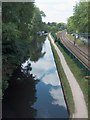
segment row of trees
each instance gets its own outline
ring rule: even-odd
[[[58,31],[59,31],[63,30],[67,28],[66,24],[61,22],[62,23],[51,22],[53,23],[48,22],[47,24],[48,28],[48,32],[49,31],[56,33]]]
[[[2,68],[3,79],[2,83],[3,87],[3,91],[7,88],[8,84],[8,80],[10,76],[11,76],[13,72],[17,67],[21,65],[21,63],[25,61],[28,57],[30,54],[30,43],[35,40],[34,37],[37,36],[37,32],[43,30],[45,25],[42,21],[42,17],[46,17],[45,16],[44,12],[39,10],[40,9],[36,7],[33,2],[28,2],[30,3],[25,2],[21,2],[17,3],[13,2],[5,2],[3,3],[2,4],[2,62],[3,62],[2,66],[3,70]]]
[[[37,8],[33,2],[26,3],[28,2],[21,2],[17,3],[9,2],[5,2],[3,3],[2,4],[2,62],[3,62],[2,66],[3,70],[2,68],[3,86],[3,91],[7,88],[8,84],[8,81],[14,70],[19,66],[20,66],[29,56],[32,61],[36,61],[46,53],[41,53],[42,47],[42,43],[44,42],[44,38],[42,41],[42,38],[40,39],[37,33],[41,31],[52,32],[56,32],[61,30],[66,29],[66,24],[62,23],[58,23],[52,22],[53,23],[48,22],[47,24],[44,22],[42,22],[42,17],[45,17],[45,15],[43,11],[40,11],[38,7]],[[33,51],[33,46],[35,47]]]
[[[74,8],[74,11],[73,16],[69,17],[67,25],[67,29],[69,33],[77,32],[80,33],[88,33],[89,32],[90,34],[89,28],[88,30],[89,19],[88,21],[89,17],[88,19],[89,10],[88,12],[89,9],[88,4],[89,6],[90,2],[81,2],[80,0],[79,4],[78,2]]]
[[[42,17],[46,17],[45,16],[44,12],[39,10],[39,8],[37,8],[33,2],[28,2],[30,3],[24,2],[15,3],[11,2],[3,2],[2,5],[2,49],[3,67],[2,65],[3,71],[3,89],[4,91],[7,87],[8,83],[7,81],[12,74],[15,69],[23,62],[31,55],[31,56],[31,59],[35,61],[38,60],[38,56],[44,56],[40,52],[42,48],[42,40],[39,41],[37,35],[37,34],[39,31],[43,31],[55,33],[62,30],[67,29],[69,33],[72,33],[77,31],[80,32],[88,32],[88,9],[88,3],[86,2],[78,2],[74,8],[74,14],[68,20],[67,26],[65,23],[61,23],[51,22],[53,23],[48,22],[47,24],[44,22],[42,22]],[[39,51],[36,56],[31,54],[32,45],[34,42],[36,52],[37,50]],[[34,53],[35,51],[32,52]],[[37,47],[38,46],[40,47]]]

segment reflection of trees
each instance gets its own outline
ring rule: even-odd
[[[35,117],[37,111],[35,111],[37,110],[31,107],[33,105],[37,98],[36,97],[36,93],[35,95],[36,91],[35,86],[37,82],[36,81],[32,74],[29,74],[30,70],[31,70],[31,66],[29,62],[28,64],[25,68],[25,69],[22,70],[24,72],[21,72],[21,69],[21,68],[15,71],[15,72],[12,78],[11,78],[9,86],[5,92],[5,94],[3,98],[3,118],[10,118],[8,117],[17,118],[34,118],[34,115]]]
[[[45,37],[43,36],[38,36],[38,35],[34,37],[30,45],[30,60],[32,61],[36,61],[34,62],[38,61],[38,59],[44,56],[45,52],[42,53],[42,49],[44,41],[45,41]]]

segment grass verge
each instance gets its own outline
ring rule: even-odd
[[[70,69],[74,75],[76,79],[79,84],[84,95],[84,97],[88,108],[88,80],[86,80],[84,75],[82,71],[73,60],[71,57],[70,59],[70,57],[63,49],[60,45],[59,46],[57,42],[57,45],[60,50],[63,54],[68,65]]]
[[[54,56],[57,69],[59,77],[60,78],[63,89],[66,101],[70,114],[71,119],[74,112],[75,108],[74,106],[74,102],[72,94],[71,89],[69,85],[68,81],[63,69],[61,64],[60,61],[59,57],[54,47],[50,41],[52,50]]]

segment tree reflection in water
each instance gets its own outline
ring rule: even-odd
[[[37,99],[36,94],[36,87],[35,89],[37,82],[40,80],[36,80],[34,76],[31,74],[30,73],[31,69],[32,71],[31,64],[28,62],[24,68],[21,67],[15,71],[13,75],[9,81],[9,86],[6,90],[3,97],[2,104],[2,117],[5,118],[35,118],[37,111],[36,109],[31,106],[36,102]],[[45,52],[42,53],[43,44],[45,40],[46,37],[42,36],[35,36],[32,41],[30,45],[29,43],[30,49],[30,51],[28,51],[28,58],[26,57],[27,59],[30,58],[30,60],[35,62],[39,60],[39,58],[43,57],[45,54]]]
[[[37,99],[36,94],[36,87],[35,89],[36,84],[38,81],[37,79],[36,81],[32,74],[30,74],[30,72],[32,68],[31,69],[31,65],[29,62],[25,68],[21,70],[21,68],[20,68],[17,70],[15,72],[12,78],[11,78],[9,86],[5,92],[5,96],[4,94],[2,105],[3,103],[2,109],[3,109],[2,113],[3,111],[3,118],[35,118],[33,117],[37,115],[36,114],[37,110],[33,108],[32,107],[32,106]]]
[[[46,36],[38,36],[38,35],[34,37],[30,45],[30,60],[35,62],[39,60],[39,59],[45,55],[45,52],[42,53],[42,50],[45,39],[46,41]]]

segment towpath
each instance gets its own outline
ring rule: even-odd
[[[50,39],[52,43],[54,46],[54,47],[56,50],[61,62],[63,68],[69,83],[72,91],[74,101],[75,105],[75,113],[73,114],[73,118],[88,118],[88,111],[84,98],[84,96],[80,87],[76,79],[70,69],[66,62],[66,61],[62,53],[55,43],[54,42],[54,41],[51,35],[49,34]]]

